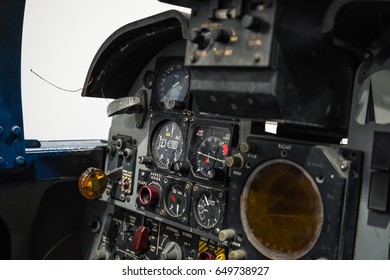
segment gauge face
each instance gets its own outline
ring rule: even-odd
[[[174,121],[170,121],[158,127],[153,137],[151,147],[152,151],[152,155],[157,166],[163,169],[169,169],[173,163],[179,160],[182,154],[183,150],[183,139],[181,130],[178,125]]]
[[[219,201],[217,197],[211,192],[204,192],[198,196],[195,206],[195,215],[196,219],[200,226],[207,229],[211,228],[217,225],[220,219],[221,215],[221,206]]]
[[[205,178],[211,180],[221,180],[224,178],[225,166],[225,162],[226,158],[229,154],[229,149],[231,134],[229,129],[218,127],[211,127],[195,126],[192,130],[191,142],[189,147],[188,159],[191,163],[193,174],[197,177]]]
[[[174,185],[168,188],[164,201],[166,213],[167,212],[171,217],[177,218],[182,216],[186,210],[187,208],[188,201],[187,194],[183,188],[179,185]]]
[[[158,72],[156,77],[155,88],[155,97],[157,102],[162,108],[167,109],[180,109],[184,107],[184,101],[187,95],[189,87],[189,71],[185,67],[182,61],[175,59],[164,63]]]
[[[197,172],[201,173],[204,176],[208,178],[214,178],[216,170],[225,168],[225,160],[227,156],[228,152],[228,144],[222,141],[219,137],[215,136],[209,136],[203,140],[200,144],[198,149],[196,152],[196,156]]]

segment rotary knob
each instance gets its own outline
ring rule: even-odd
[[[211,34],[210,30],[206,29],[202,29],[200,30],[192,30],[189,35],[189,38],[192,43],[197,44],[199,49],[202,50],[206,49],[209,44],[210,44],[211,40]]]
[[[261,28],[263,24],[261,20],[259,18],[249,15],[244,15],[241,21],[242,28],[248,29],[255,32],[260,32]]]
[[[229,259],[232,260],[244,260],[246,258],[246,254],[244,250],[238,249],[240,250],[234,250],[229,253]]]
[[[246,153],[255,154],[256,152],[256,145],[254,143],[248,142],[242,142],[240,145],[240,151],[244,153]]]
[[[226,165],[231,168],[235,168],[240,169],[243,167],[245,162],[243,156],[239,154],[238,154],[231,156],[227,158],[226,159]]]
[[[181,260],[182,258],[182,250],[180,246],[176,242],[170,241],[169,241],[164,248],[160,255],[160,259],[163,260]]]
[[[236,234],[234,230],[230,229],[223,229],[225,230],[221,230],[218,235],[219,240],[223,242],[224,241],[228,241],[234,239],[235,235]]]
[[[231,34],[229,34],[229,32],[223,29],[216,29],[211,31],[211,39],[217,42],[225,44],[228,44],[230,41]]]

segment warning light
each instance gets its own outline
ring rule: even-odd
[[[222,146],[223,150],[223,155],[226,156],[228,155],[228,146],[225,142]]]
[[[86,198],[92,200],[97,198],[101,196],[104,192],[106,188],[108,183],[108,179],[105,173],[101,170],[97,168],[92,167],[85,170],[82,174],[79,179],[78,186],[81,194]]]

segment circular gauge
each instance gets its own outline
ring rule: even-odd
[[[163,169],[169,169],[173,163],[179,160],[182,154],[183,150],[183,139],[181,130],[177,124],[173,121],[169,121],[159,126],[154,134],[151,145],[152,155],[157,166]]]
[[[264,255],[272,259],[297,259],[305,255],[312,249],[319,237],[323,223],[323,205],[320,193],[317,186],[309,173],[300,166],[288,160],[275,159],[264,163],[256,168],[249,177],[241,196],[240,207],[240,212],[244,230],[248,239],[253,245],[258,250]]]
[[[170,60],[162,65],[158,72],[156,77],[155,88],[155,97],[157,102],[162,108],[167,109],[180,109],[184,107],[184,101],[187,95],[189,87],[189,71],[185,67],[182,61],[178,60]]]
[[[182,216],[186,210],[188,202],[187,195],[187,194],[180,185],[173,185],[167,190],[164,202],[166,212],[172,217],[177,218]]]
[[[200,226],[207,229],[211,228],[217,225],[220,219],[221,215],[221,206],[219,201],[217,197],[211,192],[204,192],[199,195],[195,204],[195,217]]]
[[[200,144],[198,149],[196,152],[196,156],[197,172],[199,172],[204,176],[210,179],[213,179],[218,171],[222,170],[225,166],[225,160],[228,154],[228,144],[222,141],[219,137],[215,136],[209,136],[203,140]]]

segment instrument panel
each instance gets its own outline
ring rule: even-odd
[[[139,92],[144,92],[148,101],[146,119],[144,127],[131,126],[134,116],[130,114],[121,114],[114,116],[110,132],[111,146],[105,169],[108,174],[121,167],[122,173],[118,178],[111,179],[108,190],[103,198],[114,205],[98,245],[109,252],[109,258],[144,259],[292,259],[352,258],[351,252],[343,246],[346,240],[353,240],[355,232],[345,227],[347,220],[354,219],[357,206],[356,183],[359,179],[360,157],[358,153],[353,156],[344,148],[319,147],[308,142],[296,143],[258,132],[254,120],[227,118],[222,116],[195,114],[193,108],[193,93],[191,89],[191,70],[184,65],[185,41],[180,41],[163,50],[146,65],[128,96],[139,96]],[[130,235],[127,242],[122,242],[111,233],[112,223],[126,223],[127,218],[132,225],[132,231],[123,231],[121,235]],[[348,169],[339,169],[344,162],[348,165]]]
[[[238,121],[223,119],[213,119],[193,115],[190,84],[191,72],[184,64],[184,57],[178,53],[184,52],[184,42],[178,42],[169,47],[154,58],[143,70],[129,95],[136,96],[141,90],[146,91],[149,102],[147,118],[144,129],[135,128],[125,129],[124,124],[132,121],[133,115],[120,114],[113,117],[106,168],[107,174],[121,167],[123,173],[117,178],[111,178],[108,189],[103,197],[108,201],[113,199],[114,209],[106,223],[106,230],[101,238],[99,247],[110,251],[110,258],[152,259],[156,258],[166,259],[173,254],[164,253],[164,247],[170,248],[176,252],[175,256],[179,259],[228,259],[228,249],[217,237],[224,227],[229,179],[229,170],[226,161],[238,143]],[[126,211],[132,216],[139,216],[133,227],[131,239],[135,248],[124,254],[129,246],[108,239],[116,238],[110,233],[113,223],[123,223],[123,216]],[[165,239],[158,255],[150,256],[150,251],[157,252],[156,245],[142,240],[150,239],[163,226],[170,229],[177,236],[181,235],[195,234],[199,240],[191,254],[184,253],[182,237],[176,240],[163,234],[155,239]],[[141,136],[145,141],[138,143]],[[153,226],[157,222],[159,226]]]

